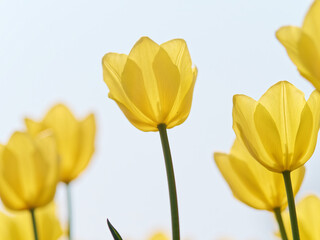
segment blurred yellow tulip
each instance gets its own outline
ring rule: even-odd
[[[148,239],[151,240],[169,240],[169,237],[167,235],[162,232],[159,232],[154,234]]]
[[[286,49],[289,56],[292,61],[296,66],[301,75],[312,83],[316,89],[320,90],[320,68],[319,70],[320,62],[320,0],[315,0],[309,10],[304,20],[303,24],[301,28],[293,26],[288,26],[282,27],[276,32],[276,36]]]
[[[34,240],[34,234],[29,211],[23,211],[15,214],[0,212],[0,239],[9,240]],[[37,209],[35,214],[37,219],[37,223],[39,238],[41,240],[57,240],[62,235],[62,231],[60,223],[56,215],[55,203],[51,203],[46,206]]]
[[[143,131],[158,131],[157,125],[164,124],[169,128],[176,126],[184,122],[189,114],[192,102],[193,90],[197,75],[197,71],[196,67],[192,67],[192,63],[188,49],[184,40],[180,39],[175,39],[159,45],[147,37],[142,37],[133,47],[129,55],[113,53],[109,53],[104,56],[102,61],[104,80],[110,90],[109,97],[115,101],[130,122],[137,128]]]
[[[306,103],[303,93],[290,83],[285,81],[281,81],[274,85],[257,101],[244,95],[235,95],[233,99],[233,128],[238,138],[246,147],[252,156],[264,166],[271,171],[281,173],[287,171],[292,171],[303,165],[312,155],[316,145],[320,119],[320,92],[314,91]]]
[[[317,196],[313,195],[309,195],[302,199],[296,206],[297,210],[298,221],[300,233],[300,240],[320,240],[320,200]],[[290,233],[291,229],[289,213],[287,212],[282,213],[282,214],[285,227],[287,232]],[[292,240],[292,235],[288,234],[288,240]]]
[[[59,154],[61,162],[60,163],[60,179],[62,182],[69,183],[73,180],[78,177],[81,172],[86,168],[92,156],[94,151],[95,133],[96,129],[95,118],[93,114],[88,115],[84,120],[77,120],[66,106],[62,104],[57,104],[49,111],[41,122],[36,122],[27,118],[25,120],[28,132],[33,135],[36,135],[43,130],[50,129],[53,133],[56,139]]]
[[[219,153],[215,153],[214,156],[215,161],[220,171],[227,182],[233,193],[236,198],[249,206],[257,209],[266,210],[273,212],[277,208],[284,209],[287,205],[287,200],[283,178],[281,174],[272,172],[265,168],[254,159],[240,141],[236,140],[235,141],[229,154]],[[294,195],[298,192],[304,177],[305,171],[304,165],[293,172],[292,177]]]
[[[46,205],[52,200],[55,194],[57,182],[59,181],[59,174],[58,155],[54,138],[46,130],[33,139],[29,134],[20,132],[15,132],[11,137],[6,146],[1,146],[0,161],[0,197],[5,206],[13,210],[21,210],[32,209]]]

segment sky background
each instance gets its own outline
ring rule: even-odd
[[[131,125],[114,102],[107,98],[108,89],[103,81],[101,62],[103,55],[108,52],[128,53],[136,41],[142,36],[148,36],[159,44],[174,38],[183,38],[187,42],[193,62],[199,70],[190,116],[185,123],[168,131],[174,163],[179,204],[181,236],[193,240],[213,240],[225,236],[241,240],[259,239],[264,240],[271,239],[277,227],[270,212],[251,209],[235,199],[214,163],[212,155],[214,151],[228,152],[234,140],[232,125],[232,95],[241,93],[257,99],[271,86],[281,80],[288,80],[308,95],[313,91],[312,85],[301,77],[289,59],[284,49],[275,38],[275,30],[284,25],[300,25],[312,1],[283,0],[279,1],[233,0],[181,1],[121,0],[117,1],[101,0],[49,0],[43,1],[27,0],[0,0],[0,114],[1,118],[0,141],[5,144],[14,130],[24,130],[23,120],[25,116],[40,120],[51,106],[59,102],[65,103],[80,119],[90,112],[96,113],[97,125],[96,152],[89,167],[72,185],[74,212],[74,234],[77,240],[112,240],[106,225],[107,216],[124,238],[132,240],[144,240],[157,229],[170,233],[170,218],[169,201],[164,162],[158,133],[146,133],[138,130]],[[311,192],[319,193],[320,152],[318,147],[313,157],[307,164],[306,176],[297,199]],[[60,185],[56,197],[63,218],[65,214],[65,188]]]

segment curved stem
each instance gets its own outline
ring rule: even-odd
[[[32,220],[34,235],[34,239],[37,240],[38,240],[38,235],[36,222],[35,213],[35,209],[30,209],[31,216]]]
[[[281,235],[282,240],[288,240],[284,225],[281,213],[281,209],[279,207],[274,209],[274,213],[279,226],[279,230]]]
[[[165,124],[159,124],[158,127],[160,135],[163,151],[165,161],[167,176],[169,190],[170,202],[171,211],[172,231],[172,239],[175,240],[180,240],[179,221],[178,206],[176,190],[174,173],[170,148]]]
[[[71,240],[72,238],[71,229],[72,231],[72,207],[71,192],[71,188],[70,183],[68,183],[66,184],[67,192],[67,197],[68,213],[68,229],[67,231],[68,235],[68,239]]]
[[[290,171],[285,171],[282,173],[284,179],[287,196],[289,210],[291,225],[293,240],[300,240],[299,231],[296,213],[294,196],[292,188],[291,178],[290,175]]]

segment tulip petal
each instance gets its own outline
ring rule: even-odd
[[[178,68],[179,69],[182,88],[189,89],[191,84],[192,84],[193,75],[192,70],[192,63],[190,55],[187,46],[186,42],[182,39],[174,39],[160,45],[168,54],[171,59],[171,60]],[[182,91],[182,96],[185,92],[187,91]]]
[[[153,64],[153,69],[155,77],[157,81],[157,85],[159,96],[159,102],[157,107],[157,111],[159,114],[157,117],[157,122],[164,123],[164,122],[172,108],[175,102],[180,85],[180,76],[178,68],[173,64],[170,58],[167,53],[161,46],[158,52],[154,59]],[[155,99],[151,101],[155,101]]]
[[[121,82],[123,89],[125,93],[129,99],[130,103],[136,107],[142,114],[147,117],[142,116],[140,117],[146,118],[146,117],[155,121],[154,113],[152,109],[147,91],[143,77],[140,69],[136,63],[130,59],[128,59],[124,68]]]
[[[301,122],[299,127],[299,131],[297,133],[295,147],[294,158],[293,162],[297,162],[297,166],[301,165],[308,161],[312,155],[314,151],[316,146],[319,127],[320,121],[320,94],[316,89],[310,96],[308,101],[301,115]]]
[[[158,108],[159,96],[157,82],[154,73],[152,63],[160,48],[160,46],[149,38],[147,37],[141,37],[136,43],[130,52],[128,58],[134,61],[138,66],[141,70],[143,79],[144,81],[145,87],[148,91],[148,99],[156,99],[156,101],[150,101],[151,107],[155,113]]]
[[[266,162],[274,161],[270,157],[266,152],[265,148],[262,143],[256,129],[255,125],[254,116],[254,112],[256,108],[257,102],[253,99],[244,95],[235,95],[233,98],[233,128],[237,136],[238,140],[242,142],[252,156],[258,161],[266,167]]]
[[[299,231],[300,235],[300,239],[305,239],[320,240],[320,230],[319,226],[320,222],[320,199],[315,195],[308,195],[301,200],[297,203],[296,208],[298,219]],[[287,232],[291,232],[291,227],[289,213],[287,210],[286,212],[282,213],[283,221]],[[288,239],[291,240],[292,236],[288,233]]]
[[[167,123],[168,121],[167,128],[171,128],[178,125],[182,124],[187,118],[190,112],[191,107],[192,103],[193,95],[194,88],[198,72],[196,66],[193,71],[193,81],[185,95],[181,100],[176,100],[177,105],[174,106],[166,121]]]
[[[125,102],[126,104],[126,97],[121,85],[121,76],[125,65],[127,61],[127,57],[125,54],[109,53],[103,57],[102,61],[103,71],[104,81],[107,85],[110,91],[109,94],[111,94],[118,97],[119,99],[117,100]]]
[[[300,188],[304,178],[306,169],[305,166],[302,166],[298,168],[297,169],[292,171],[291,173],[291,177],[293,192],[295,196],[298,192]]]
[[[276,36],[279,41],[284,45],[289,56],[292,61],[296,66],[301,75],[311,82],[317,89],[320,89],[320,83],[318,80],[320,77],[320,70],[318,66],[320,65],[320,58],[319,51],[316,46],[314,40],[311,39],[309,35],[304,32],[298,27],[287,26],[281,28],[276,32]]]
[[[79,144],[79,138],[80,132],[77,120],[75,118],[68,108],[62,104],[58,104],[53,107],[46,115],[43,121],[44,127],[52,130],[57,141],[57,145],[59,153],[63,161],[61,161],[61,181],[66,181],[69,176],[68,169],[72,168],[74,159],[76,158]]]
[[[266,161],[262,160],[262,164],[270,169],[275,169],[282,172],[288,169],[281,169],[282,165],[286,168],[287,163],[283,162],[287,158],[282,155],[285,154],[289,154],[285,146],[284,153],[282,150],[282,142],[280,138],[279,132],[275,122],[273,118],[267,110],[263,105],[259,103],[256,108],[254,115],[254,119],[255,125],[261,141],[269,156],[272,161],[264,162]]]
[[[41,162],[36,163],[35,169],[35,175],[38,181],[42,183],[39,187],[38,194],[37,202],[38,206],[42,206],[46,204],[54,198],[56,186],[60,179],[60,167],[55,138],[53,136],[51,130],[47,130],[42,132],[37,136],[36,141],[38,150],[42,156],[42,158],[38,160]]]
[[[79,146],[78,157],[74,159],[73,166],[73,168],[69,169],[69,182],[78,177],[81,172],[87,167],[94,152],[94,142],[96,129],[95,118],[93,114],[90,114],[83,120],[79,123],[80,125],[80,142]]]
[[[261,200],[261,192],[259,192],[260,188],[256,179],[250,169],[244,164],[243,164],[241,160],[235,159],[229,155],[221,153],[215,153],[214,156],[215,161],[221,173],[227,182],[233,193],[235,197],[249,206],[258,209],[270,210],[270,205]],[[264,195],[262,198],[265,199]]]
[[[189,103],[184,103],[187,94],[188,96],[191,88],[193,93],[193,89],[197,74],[197,69],[195,68],[192,69],[192,63],[191,59],[186,43],[183,39],[174,39],[160,45],[168,54],[174,64],[178,67],[180,75],[180,87],[176,99],[175,103],[166,121],[167,122],[173,121],[177,118],[176,113],[178,112],[181,116],[181,110],[186,108],[181,109],[181,105],[185,105],[189,106]],[[184,119],[179,121],[178,125],[185,121],[189,113],[190,109],[187,112],[186,117],[183,116]],[[169,124],[173,126],[175,124]],[[191,98],[192,101],[192,95]]]
[[[314,42],[317,44],[318,50],[320,46],[320,1],[317,0],[313,2],[313,3],[305,17],[302,28],[304,32],[313,37]]]
[[[27,129],[28,133],[34,136],[38,134],[39,133],[44,130],[42,123],[37,122],[32,120],[28,118],[25,118],[25,122]]]
[[[25,194],[20,179],[19,175],[16,174],[18,166],[19,168],[18,159],[14,155],[8,148],[4,147],[2,151],[0,165],[1,176],[0,183],[0,187],[2,191],[0,191],[0,195],[1,199],[5,206],[11,209],[25,209],[27,204],[25,203],[24,198]]]

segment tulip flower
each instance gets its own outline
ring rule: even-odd
[[[0,239],[15,240],[34,240],[32,225],[28,212],[22,211],[23,212],[11,213],[0,212]],[[36,215],[38,227],[39,239],[42,240],[58,240],[62,235],[62,231],[61,226],[56,214],[55,204],[51,203],[46,206],[37,209]]]
[[[313,195],[309,195],[305,197],[297,204],[297,209],[298,221],[300,230],[301,238],[303,240],[320,240],[320,227],[319,229],[320,221],[320,200],[317,196]],[[289,230],[291,229],[290,222],[289,214],[290,213],[286,212],[282,214],[284,223],[286,229]],[[291,236],[287,236],[289,240],[292,240]]]
[[[261,210],[267,210],[273,212],[277,209],[285,209],[287,205],[287,201],[284,183],[281,174],[272,172],[268,170],[256,161],[242,144],[236,139],[231,149],[229,154],[221,153],[218,152],[214,153],[214,159],[221,173],[231,189],[234,196],[240,201],[253,208]],[[292,177],[294,195],[298,192],[303,180],[305,172],[304,165],[293,172]]]
[[[233,109],[233,127],[235,132],[238,137],[244,144],[252,156],[265,167],[271,171],[281,173],[285,171],[292,171],[303,165],[313,154],[316,144],[319,127],[320,113],[320,93],[314,90],[307,103],[303,93],[291,84],[285,81],[281,81],[273,86],[257,101],[244,95],[235,95],[233,99],[234,106]]]
[[[94,151],[95,134],[96,128],[94,115],[90,114],[85,118],[81,120],[77,120],[66,106],[62,104],[57,104],[49,111],[41,122],[37,122],[27,118],[25,120],[28,132],[33,135],[35,135],[49,128],[54,134],[58,149],[60,160],[60,180],[67,184],[67,193],[69,217],[69,226],[68,230],[69,240],[71,239],[71,197],[70,182],[77,178],[82,173],[89,163]]]
[[[104,80],[109,89],[109,97],[115,101],[130,122],[137,128],[143,131],[159,131],[165,160],[169,190],[171,211],[172,231],[172,240],[180,240],[178,209],[174,174],[169,144],[167,134],[167,129],[182,124],[188,116],[191,108],[194,85],[197,77],[197,68],[193,67],[189,52],[185,41],[181,39],[175,39],[159,45],[147,37],[142,37],[134,46],[128,55],[123,54],[111,53],[106,54],[102,59],[103,73]]]
[[[239,140],[245,145],[251,156],[272,172],[283,173],[291,217],[292,223],[292,230],[295,240],[299,239],[299,234],[295,211],[294,198],[290,176],[290,172],[302,166],[313,154],[316,144],[319,127],[320,117],[320,94],[317,90],[312,93],[308,101],[305,100],[303,93],[291,84],[285,81],[281,81],[273,86],[257,101],[249,97],[242,95],[235,95],[233,101],[234,105],[233,110],[233,128]]]
[[[30,134],[19,132],[15,132],[6,145],[1,147],[0,156],[0,196],[3,203],[7,208],[14,210],[30,210],[33,222],[35,239],[37,240],[37,231],[35,215],[35,209],[44,206],[53,200],[55,193],[57,184],[59,180],[59,173],[58,156],[55,141],[49,131],[45,131],[34,138],[29,135]]]
[[[272,172],[268,170],[256,161],[250,154],[240,141],[236,139],[231,149],[229,154],[221,153],[218,152],[214,153],[214,159],[219,169],[232,191],[235,197],[247,205],[256,209],[267,210],[274,213],[278,222],[282,238],[286,240],[286,234],[281,216],[281,211],[287,207],[287,200],[284,183],[281,174]],[[292,176],[293,186],[293,191],[294,195],[298,192],[304,177],[305,171],[305,167],[303,166],[293,172]]]
[[[133,47],[129,55],[113,53],[109,53],[104,56],[102,62],[104,80],[109,89],[109,97],[115,101],[130,122],[137,128],[143,131],[158,131],[158,124],[165,124],[169,129],[184,122],[189,114],[191,106],[194,86],[197,75],[197,68],[192,66],[190,55],[185,41],[181,39],[175,39],[159,45],[147,37],[142,37]]]
[[[151,240],[169,240],[169,237],[165,234],[161,232],[159,232],[154,234],[148,239]]]
[[[45,205],[52,201],[55,194],[57,183],[59,179],[59,174],[58,157],[56,149],[56,145],[53,137],[44,132],[34,139],[26,133],[19,132],[15,132],[6,145],[2,147],[0,157],[0,196],[2,201],[7,208],[14,210],[23,210],[34,209]]]
[[[320,0],[315,0],[309,10],[304,20],[302,27],[288,26],[281,27],[276,33],[276,37],[282,44],[285,48],[290,58],[295,65],[302,76],[312,83],[317,90],[320,90],[320,72],[319,68],[320,64]]]
[[[53,133],[56,139],[60,160],[61,181],[68,184],[75,179],[82,173],[89,163],[94,151],[95,133],[96,128],[94,115],[90,114],[85,118],[81,120],[77,120],[68,108],[62,104],[58,104],[52,107],[41,122],[37,122],[28,118],[25,119],[27,130],[31,135],[35,135],[49,128]]]

